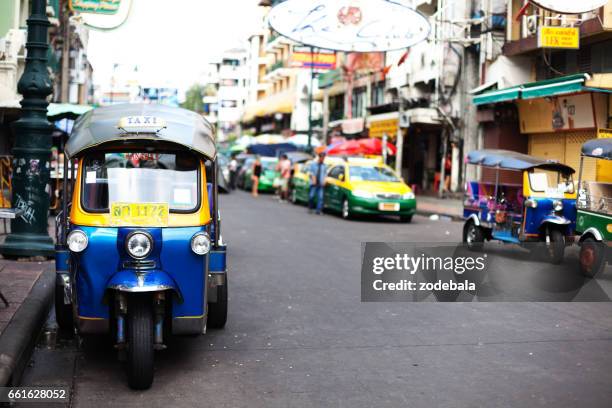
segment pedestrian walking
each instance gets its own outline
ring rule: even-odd
[[[324,187],[327,170],[327,166],[324,162],[325,158],[325,152],[319,153],[317,161],[310,164],[309,171],[310,179],[309,202],[309,211],[315,210],[315,199],[316,201],[316,213],[320,215],[323,208],[324,192]]]
[[[279,162],[277,166],[277,170],[280,174],[279,196],[282,202],[283,201],[288,199],[289,182],[291,175],[291,162],[286,154],[282,154]]]
[[[230,175],[230,189],[235,191],[236,187],[236,183],[238,166],[238,162],[235,155],[232,155],[232,157],[229,163],[228,168]]]
[[[252,175],[252,194],[255,198],[256,197],[258,196],[258,192],[259,182],[261,176],[262,170],[262,165],[259,156],[257,156],[253,164]]]

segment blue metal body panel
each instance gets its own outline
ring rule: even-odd
[[[81,254],[72,254],[72,266],[75,270],[78,305],[78,315],[84,317],[109,318],[109,307],[104,301],[104,296],[109,285],[119,284],[128,287],[139,287],[138,278],[131,264],[123,264],[134,260],[127,254],[125,247],[125,237],[131,232],[136,230],[148,232],[153,238],[154,244],[151,254],[143,260],[155,262],[154,269],[137,271],[144,275],[144,285],[162,285],[175,287],[182,296],[182,303],[176,297],[173,301],[173,317],[202,316],[204,311],[206,264],[208,256],[199,256],[193,253],[190,247],[191,238],[195,233],[206,230],[206,226],[177,228],[146,228],[84,227],[72,226],[72,229],[79,229],[87,234],[89,241],[88,247]]]
[[[553,203],[557,200],[547,198],[541,199],[537,199],[533,198],[532,200],[537,202],[537,208],[527,208],[526,212],[525,229],[525,234],[539,234],[541,230],[541,226],[547,221],[558,220],[562,217],[570,222],[568,226],[560,225],[567,235],[573,235],[575,229],[576,217],[576,205],[574,199],[563,199],[563,210],[559,215],[555,214],[553,208]]]
[[[517,237],[513,236],[511,231],[509,230],[496,230],[492,232],[492,237],[497,240],[510,243],[520,243],[520,241]]]
[[[61,248],[56,248],[55,255],[55,265],[57,273],[68,273],[69,269],[70,251],[66,248],[67,249]]]
[[[226,246],[219,246],[211,251],[210,255],[209,266],[209,273],[219,273],[226,272],[227,268],[226,260],[227,248]]]

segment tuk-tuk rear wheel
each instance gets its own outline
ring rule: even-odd
[[[580,270],[583,275],[588,277],[593,278],[601,271],[605,262],[604,257],[605,251],[604,244],[590,237],[582,242],[579,256],[580,266]]]
[[[150,296],[143,294],[134,294],[129,297],[127,318],[128,346],[127,360],[128,368],[128,380],[129,386],[133,389],[148,389],[152,385],[154,373],[154,335],[153,304]]]
[[[560,230],[556,229],[552,229],[549,234],[550,238],[550,242],[548,246],[549,257],[552,264],[559,264],[563,261],[565,248],[565,238],[563,234]]]

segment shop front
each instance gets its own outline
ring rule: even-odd
[[[481,106],[479,117],[487,119],[482,121],[484,147],[520,151],[540,158],[562,162],[578,170],[580,159],[580,148],[588,140],[600,137],[610,137],[612,132],[608,131],[610,112],[610,89],[595,87],[589,74],[580,74],[531,83],[515,87],[482,93],[474,97],[474,103]],[[594,161],[585,164],[584,179],[591,181],[612,181],[612,169],[598,165]],[[499,120],[500,113],[513,111],[513,104],[516,108],[516,124],[511,120]]]

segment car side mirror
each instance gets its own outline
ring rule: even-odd
[[[342,181],[344,181],[345,177],[344,174],[340,174],[339,176],[339,180]]]

